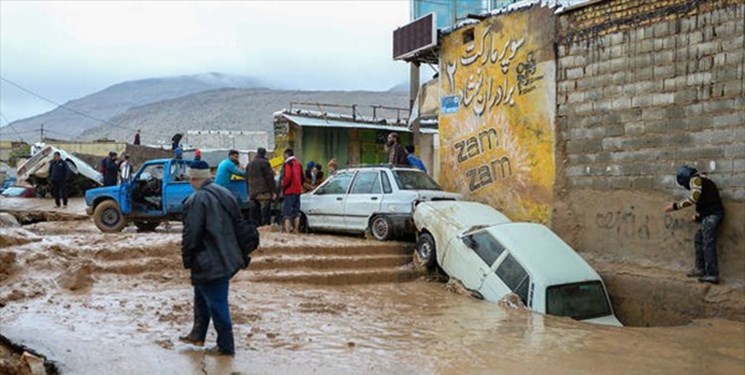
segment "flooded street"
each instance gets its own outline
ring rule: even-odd
[[[693,373],[742,374],[745,370],[745,323],[718,319],[695,320],[684,326],[641,328],[616,328],[592,325],[487,303],[455,292],[446,284],[418,276],[408,265],[410,244],[375,242],[359,238],[315,235],[283,237],[280,233],[262,231],[262,246],[249,270],[240,272],[231,284],[230,298],[236,341],[235,358],[206,357],[201,349],[176,340],[191,328],[192,291],[180,259],[180,226],[174,224],[167,232],[137,233],[132,227],[120,234],[103,234],[87,221],[39,222],[19,228],[0,228],[2,268],[0,277],[0,334],[14,343],[25,346],[53,361],[61,373],[82,374],[172,373],[186,374],[347,373],[482,374],[644,374]],[[215,342],[214,330],[210,329],[207,346]]]

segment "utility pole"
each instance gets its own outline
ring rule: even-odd
[[[410,62],[410,81],[409,100],[409,104],[410,114],[414,113],[415,109],[416,109],[418,113],[418,108],[414,108],[420,104],[416,101],[420,87],[420,80],[419,63],[415,62]],[[418,145],[420,126],[419,119],[415,118],[412,127],[412,144],[418,149],[419,143]]]
[[[44,142],[44,124],[42,123],[40,127],[40,142]]]

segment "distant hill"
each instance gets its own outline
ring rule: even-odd
[[[201,92],[223,88],[249,88],[260,87],[261,83],[254,78],[228,75],[217,73],[205,73],[207,74],[190,75],[129,81],[114,85],[93,94],[67,102],[64,107],[81,112],[94,118],[85,117],[66,108],[60,107],[40,115],[12,122],[13,127],[28,140],[38,140],[38,133],[29,133],[30,130],[37,130],[43,122],[49,137],[65,139],[74,139],[86,130],[98,127],[102,124],[97,119],[108,120],[127,111],[131,108]],[[0,139],[17,139],[18,135],[11,129],[7,126],[0,128]]]
[[[410,89],[410,86],[408,81],[404,82],[402,82],[392,87],[387,91],[391,92],[404,92],[408,93]]]
[[[179,132],[184,133],[189,130],[244,130],[273,131],[273,113],[289,106],[291,101],[337,104],[358,104],[362,115],[372,116],[371,109],[363,107],[370,105],[379,105],[403,108],[408,108],[408,93],[392,92],[347,91],[284,91],[265,89],[219,89],[194,94],[132,108],[110,119],[110,123],[96,128],[91,128],[81,133],[80,138],[91,140],[102,138],[107,138],[132,142],[135,129],[142,129],[142,142],[146,144],[169,143],[172,135]],[[395,113],[385,113],[381,111],[378,117],[391,116],[395,117]],[[337,112],[336,108],[322,108],[328,112]]]

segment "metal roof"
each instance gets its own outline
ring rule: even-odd
[[[403,126],[382,125],[366,123],[329,118],[328,119],[311,117],[299,116],[285,114],[281,114],[282,117],[302,127],[320,127],[343,128],[356,128],[361,129],[384,130],[399,132],[412,132],[407,127]],[[436,134],[439,132],[435,129],[431,129],[423,128],[419,131],[424,134]]]

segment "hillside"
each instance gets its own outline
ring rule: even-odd
[[[157,144],[160,140],[168,143],[172,135],[178,132],[184,133],[188,130],[250,130],[273,131],[273,112],[289,107],[291,101],[299,101],[319,103],[358,104],[363,115],[372,116],[371,109],[362,107],[368,105],[379,105],[408,108],[408,97],[406,93],[393,92],[343,91],[283,91],[264,89],[220,89],[190,95],[133,108],[111,119],[109,124],[83,132],[80,138],[89,140],[107,138],[127,141],[131,142],[136,129],[142,129],[142,142],[148,144]],[[333,113],[332,107],[325,110]]]
[[[229,87],[242,88],[259,87],[260,83],[253,78],[227,75],[216,73],[147,79],[123,82],[87,96],[67,102],[64,106],[36,116],[12,122],[14,128],[29,140],[38,140],[38,133],[30,133],[29,130],[38,130],[42,122],[50,137],[66,139],[73,139],[86,130],[100,126],[102,122],[95,119],[108,120],[125,112],[130,108],[210,90]],[[7,126],[0,128],[0,139],[18,139],[17,134]],[[80,115],[73,111],[79,111],[93,118]]]

